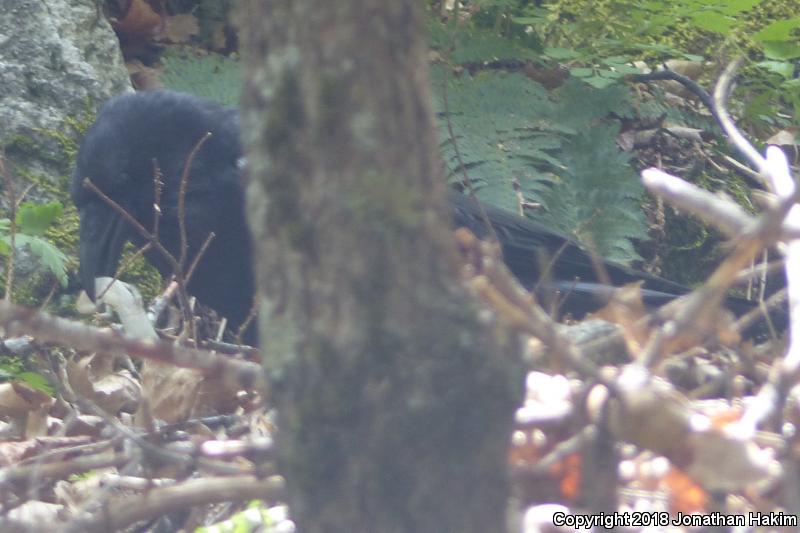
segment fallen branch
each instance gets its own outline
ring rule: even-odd
[[[273,500],[283,498],[284,480],[277,475],[263,480],[252,476],[235,476],[226,478],[206,478],[194,479],[171,486],[154,488],[138,495],[125,494],[112,499],[99,510],[88,517],[75,519],[58,527],[60,531],[71,533],[103,533],[122,530],[138,522],[150,520],[171,512],[199,505],[233,501],[246,501],[254,499]],[[49,533],[53,531],[52,526],[38,525],[1,520],[0,527],[4,531],[17,531],[16,527],[23,526],[26,533]]]
[[[12,304],[6,301],[0,301],[0,323],[5,329],[5,334],[11,336],[29,335],[41,342],[55,343],[81,351],[93,352],[100,351],[115,354],[126,354],[199,371],[206,375],[218,376],[228,386],[236,385],[242,389],[257,390],[263,394],[266,390],[266,381],[260,365],[219,356],[206,351],[177,346],[157,339],[140,339],[127,335],[100,329]]]

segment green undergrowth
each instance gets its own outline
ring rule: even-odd
[[[43,196],[58,204],[58,212],[38,236],[45,242],[38,246],[51,245],[54,249],[49,256],[39,251],[39,268],[24,278],[16,277],[13,289],[14,302],[36,308],[49,298],[49,310],[60,315],[74,315],[74,293],[61,294],[61,290],[54,290],[54,283],[65,285],[70,278],[75,280],[78,267],[79,217],[70,197],[71,170],[73,169],[82,137],[96,117],[91,104],[88,100],[83,109],[78,113],[67,118],[59,129],[42,129],[37,132],[44,137],[53,140],[58,148],[55,152],[42,146],[34,138],[18,135],[6,141],[4,149],[23,150],[32,157],[42,157],[68,170],[54,177],[35,172],[25,168],[15,168],[14,173],[19,188],[31,187],[37,197]],[[131,266],[125,278],[139,287],[146,299],[160,292],[161,275],[142,258],[138,258]],[[8,253],[0,254],[0,272],[5,272],[8,262]],[[4,274],[0,278],[0,293],[5,294],[5,278]],[[53,263],[63,261],[64,277],[60,277],[59,266]],[[22,231],[19,241],[25,242],[26,234]],[[63,258],[55,259],[53,254],[63,254]],[[0,218],[9,216],[7,212],[1,212]]]
[[[612,111],[619,116],[632,116],[633,110],[627,89],[621,85],[598,90],[572,79],[557,91],[549,91],[520,74],[489,72],[453,77],[440,68],[435,77],[439,85],[437,105],[443,154],[451,170],[451,180],[463,187],[467,186],[461,168],[463,163],[469,181],[481,199],[512,211],[518,211],[517,187],[527,201],[541,205],[529,216],[590,243],[603,255],[620,263],[641,259],[633,246],[633,240],[646,238],[646,222],[640,206],[644,191],[630,162],[630,155],[621,151],[615,144],[620,122],[608,118]],[[451,138],[449,131],[452,126],[456,138]],[[448,112],[445,112],[445,89]]]
[[[237,58],[210,53],[200,53],[187,50],[174,49],[169,51],[162,56],[163,71],[160,78],[165,87],[173,90],[191,93],[217,102],[226,105],[238,105],[241,91],[241,66]]]

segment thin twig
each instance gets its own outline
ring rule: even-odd
[[[16,249],[16,238],[17,228],[16,223],[17,203],[13,184],[4,162],[4,154],[0,153],[0,172],[4,181],[9,205],[9,222],[10,252],[8,258],[6,273],[4,300],[11,302],[13,294],[14,272]]]
[[[185,281],[187,285],[189,283],[195,270],[201,259],[204,255],[212,241],[216,236],[215,232],[211,232],[204,241],[200,249],[191,264],[186,274]]]
[[[208,472],[213,472],[226,475],[244,475],[253,473],[253,469],[245,465],[237,465],[203,457],[199,457],[195,454],[187,453],[188,447],[178,451],[167,446],[157,444],[148,440],[147,436],[157,433],[157,431],[142,435],[121,423],[114,417],[92,402],[79,398],[79,403],[83,409],[103,419],[118,435],[141,449],[145,457],[152,458],[157,458],[172,465],[197,466]]]
[[[690,331],[695,324],[714,315],[719,308],[727,290],[736,280],[740,271],[747,268],[756,255],[766,246],[773,245],[780,237],[787,215],[795,204],[800,194],[795,190],[781,197],[778,202],[758,219],[735,222],[732,216],[721,226],[737,238],[733,252],[714,272],[704,285],[689,296],[680,316],[668,322],[651,337],[642,355],[642,360],[647,367],[653,365],[666,347],[685,331]],[[697,194],[688,183],[655,169],[648,169],[642,173],[645,184],[653,191],[671,201],[686,204],[689,193]],[[724,96],[736,66],[726,69],[728,82],[719,82],[715,95],[719,113],[728,134],[736,138],[743,153],[749,148],[757,155],[751,159],[754,164],[763,159],[765,176],[769,175],[765,160],[752,148],[729,118],[724,106]],[[706,209],[713,205],[721,213],[727,213],[734,208],[723,203],[706,201]],[[671,189],[684,192],[664,196],[664,189],[652,186],[660,183],[669,184]],[[738,226],[740,234],[734,231]]]
[[[176,281],[170,281],[167,285],[166,289],[156,298],[151,302],[147,310],[148,319],[153,325],[157,324],[161,316],[174,295],[177,292],[178,286]]]
[[[163,256],[170,266],[178,284],[178,296],[185,324],[191,323],[191,314],[188,295],[179,264],[175,258],[161,243],[155,236],[151,233],[134,217],[121,206],[102,191],[88,177],[83,180],[83,185],[97,195],[136,230],[142,237],[145,241],[149,243]]]
[[[786,289],[781,289],[763,301],[759,301],[759,305],[738,318],[732,328],[737,331],[746,331],[760,321],[765,320],[770,330],[773,330],[769,314],[769,310],[776,309],[787,301],[787,293]]]
[[[251,307],[246,318],[239,327],[235,336],[235,340],[238,345],[243,345],[242,337],[244,333],[258,314],[259,309],[258,300],[254,297],[252,302]]]
[[[553,467],[571,455],[577,453],[596,437],[597,431],[597,425],[591,424],[581,429],[578,433],[559,443],[548,453],[532,466],[526,469],[526,473],[539,473],[543,474],[551,472]]]
[[[266,391],[266,381],[260,365],[224,357],[219,357],[202,350],[192,349],[155,339],[143,339],[96,328],[12,304],[5,301],[0,301],[0,325],[6,328],[8,336],[29,334],[40,342],[49,342],[70,347],[78,351],[95,352],[105,352],[111,354],[128,354],[132,356],[150,359],[185,368],[191,368],[199,371],[206,375],[219,376],[233,388],[254,389],[262,392]]]
[[[723,163],[749,180],[758,183],[761,187],[763,184],[758,173],[729,155],[725,154],[721,159]]]
[[[180,253],[178,261],[179,268],[178,272],[183,272],[188,251],[188,243],[185,217],[185,199],[189,176],[189,171],[196,155],[208,139],[212,136],[212,132],[206,132],[202,138],[197,142],[188,156],[184,166],[180,181],[178,201],[178,217],[180,237]]]
[[[467,285],[479,299],[497,311],[498,316],[506,325],[519,331],[535,337],[551,348],[552,353],[561,357],[569,363],[571,367],[585,376],[599,379],[599,370],[575,345],[568,337],[559,331],[557,325],[536,302],[532,294],[524,289],[508,270],[499,256],[499,252],[494,244],[479,240],[468,230],[462,228],[454,232],[460,247],[469,257],[475,258],[474,271],[468,274]]]
[[[448,86],[448,79],[445,74],[442,86],[442,95],[443,109],[448,132],[449,139],[452,144],[458,164],[459,169],[462,173],[463,181],[467,188],[470,196],[477,205],[482,221],[488,230],[491,240],[497,244],[499,241],[496,232],[482,204],[478,201],[475,188],[467,171],[467,167],[462,157],[454,130],[449,109]],[[458,27],[458,20],[456,20],[452,37],[451,50],[455,48],[455,43]]]
[[[728,237],[733,238],[741,234],[754,223],[755,219],[735,203],[710,192],[686,181],[655,168],[649,168],[641,172],[642,181],[646,188],[657,197],[665,200],[682,211],[686,211],[708,224],[717,228]]]
[[[135,252],[125,259],[116,270],[113,277],[115,283],[133,264],[137,259],[144,256],[152,247],[152,243],[146,243],[143,247],[139,248]],[[97,297],[98,300],[103,298],[112,285],[110,282]]]

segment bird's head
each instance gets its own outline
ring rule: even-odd
[[[220,240],[247,239],[241,204],[243,193],[237,161],[241,156],[238,112],[188,95],[169,91],[153,91],[119,96],[107,102],[86,134],[79,150],[71,188],[71,195],[80,215],[79,274],[84,288],[91,299],[95,299],[95,277],[114,277],[126,242],[142,245],[157,239],[157,243],[146,254],[148,260],[166,277],[174,273],[175,259],[184,254],[187,262],[192,260],[212,233]]]
[[[120,153],[114,150],[114,134],[107,135],[99,122],[100,127],[89,131],[78,155],[78,159],[71,187],[71,196],[80,216],[79,245],[79,275],[84,288],[91,299],[95,300],[95,277],[114,277],[125,244],[133,235],[132,225],[122,216],[122,211],[137,219],[141,217],[148,200],[132,187],[130,175],[119,166]],[[115,163],[118,168],[111,168]]]

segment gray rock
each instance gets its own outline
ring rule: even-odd
[[[77,134],[66,119],[85,119],[87,108],[93,112],[111,96],[132,90],[115,34],[100,11],[99,0],[0,0],[0,147],[4,147],[6,166],[16,183],[18,192],[27,185],[25,176],[34,175],[56,184],[71,172],[69,159],[57,135],[62,134],[75,138]],[[37,188],[31,191],[32,199],[43,199],[45,193]],[[0,200],[5,205],[7,198]]]

